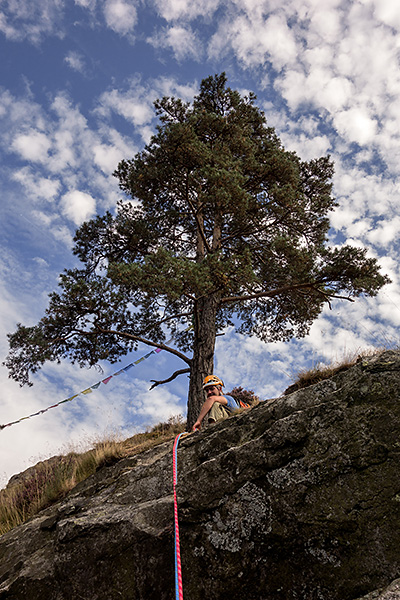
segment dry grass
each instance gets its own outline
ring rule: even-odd
[[[41,510],[64,498],[73,487],[94,473],[104,465],[111,464],[122,458],[135,455],[172,438],[185,430],[186,425],[181,417],[173,417],[166,423],[160,423],[147,432],[138,434],[124,441],[118,441],[114,439],[108,439],[97,442],[92,449],[82,453],[70,452],[64,456],[58,456],[39,463],[11,481],[5,489],[0,491],[0,535],[19,525],[35,515]]]
[[[296,391],[330,378],[337,373],[344,371],[355,365],[357,361],[365,357],[369,357],[384,352],[385,348],[371,348],[373,349],[359,350],[344,356],[339,360],[327,365],[325,364],[319,363],[314,367],[310,369],[301,371],[295,376],[293,384],[284,391],[284,395],[287,395]]]

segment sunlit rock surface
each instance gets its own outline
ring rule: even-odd
[[[390,351],[361,361],[353,368],[317,385],[260,405],[181,440],[178,455],[179,476],[178,487],[184,600],[400,600],[400,513],[400,353]],[[0,599],[31,600],[173,600],[175,593],[172,476],[172,441],[106,468],[77,486],[65,500],[0,538]]]

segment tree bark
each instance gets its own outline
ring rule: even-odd
[[[204,401],[205,397],[202,386],[204,377],[213,373],[215,341],[216,339],[216,314],[220,299],[215,295],[200,299],[195,304],[195,313],[194,326],[195,334],[188,399],[187,426],[188,430],[190,431],[197,418]]]
[[[197,299],[194,304],[194,341],[188,398],[187,427],[190,431],[197,418],[204,401],[205,396],[202,385],[205,376],[213,374],[215,341],[216,337],[216,315],[221,299],[221,293],[215,293],[209,296]],[[211,248],[209,247],[204,234],[204,216],[200,206],[198,204],[196,262],[202,262],[206,255],[206,244],[208,253],[219,250],[221,241],[222,212],[219,206],[215,218]]]

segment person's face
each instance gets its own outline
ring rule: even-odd
[[[206,391],[207,397],[211,396],[212,395],[219,395],[219,391],[218,386],[214,385],[212,386],[207,386]]]

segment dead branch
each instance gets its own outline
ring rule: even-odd
[[[156,381],[158,380],[150,380],[154,383],[153,384],[149,389],[149,391],[156,387],[156,386],[167,383],[173,380],[180,375],[186,373],[190,373],[190,369],[182,369],[176,371],[168,378],[164,380]]]

